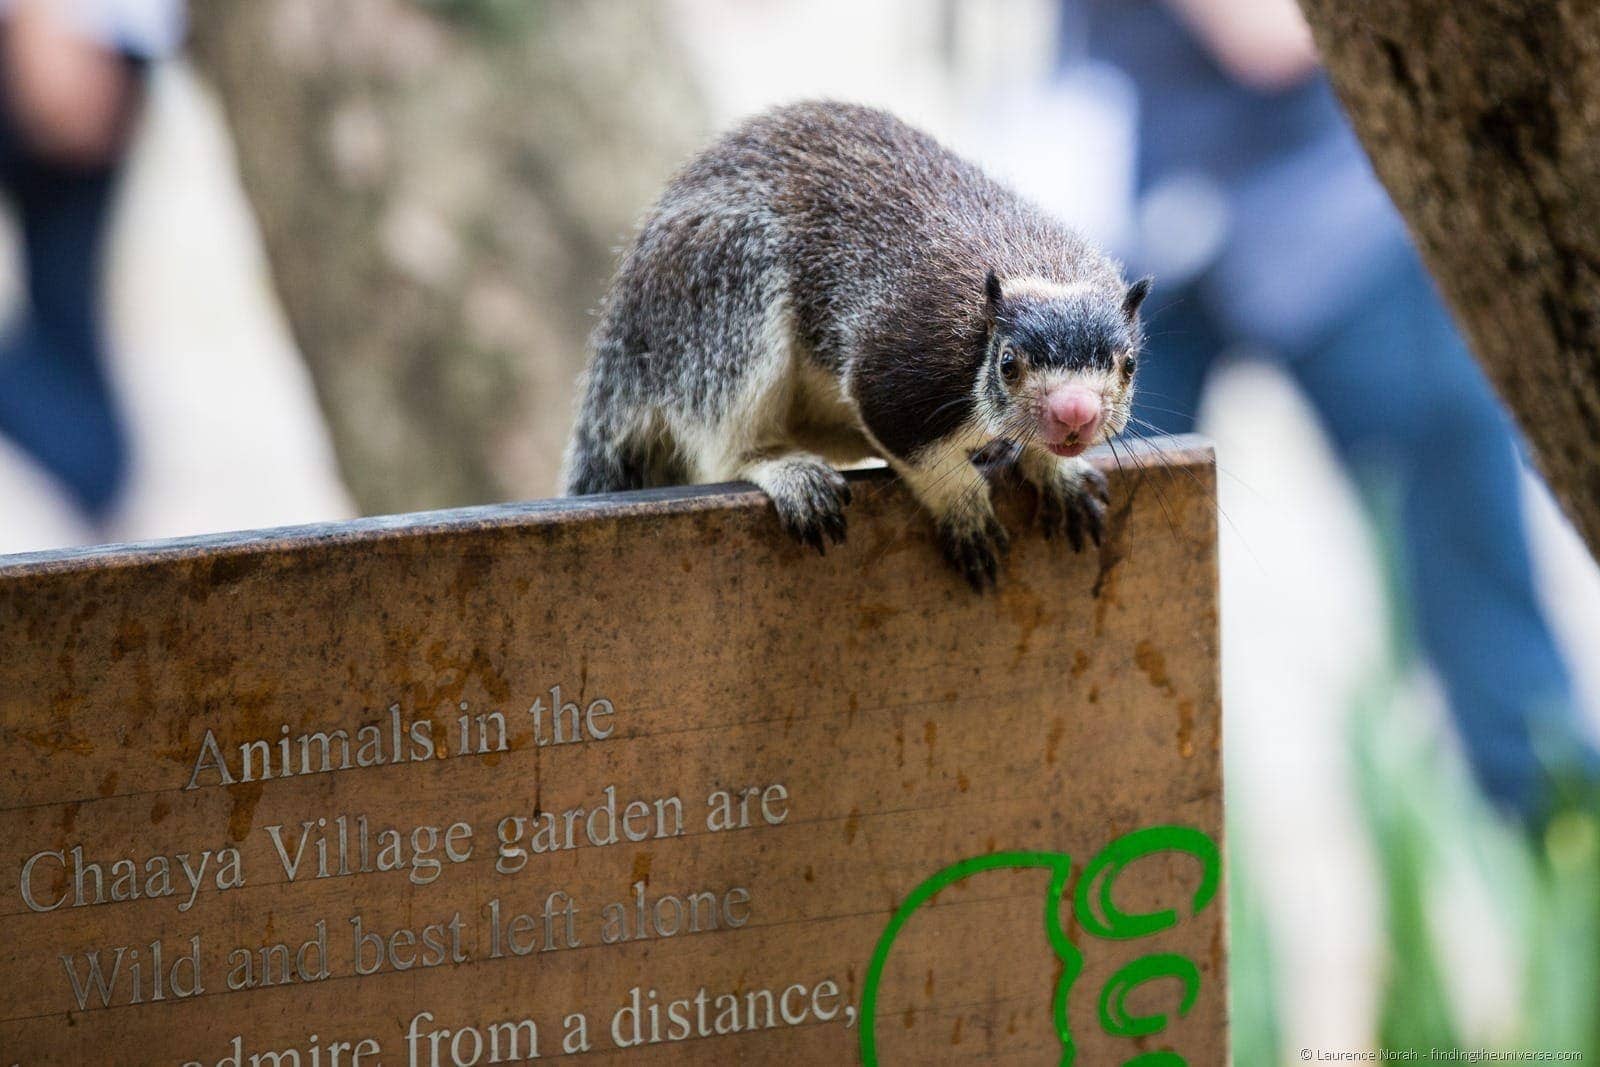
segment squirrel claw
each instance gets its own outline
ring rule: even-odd
[[[1004,529],[993,516],[989,516],[980,527],[941,525],[939,532],[939,540],[946,559],[962,574],[977,593],[982,594],[995,588],[998,580],[999,563],[1009,549],[1009,538]]]
[[[1087,542],[1099,546],[1104,532],[1104,514],[1109,495],[1106,479],[1099,471],[1085,465],[1071,477],[1056,478],[1039,487],[1038,519],[1047,540],[1059,535],[1066,537],[1075,552],[1082,552]]]

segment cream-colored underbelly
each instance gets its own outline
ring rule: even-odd
[[[836,466],[850,465],[879,456],[878,452],[862,428],[854,406],[844,393],[837,378],[804,360],[796,370],[792,396],[785,422],[785,433],[796,447],[819,454]]]

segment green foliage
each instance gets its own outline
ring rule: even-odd
[[[1378,1046],[1387,1049],[1475,1048],[1501,1036],[1504,1050],[1580,1051],[1589,1063],[1600,1053],[1600,866],[1600,808],[1591,797],[1573,797],[1536,833],[1500,819],[1472,790],[1458,761],[1433,744],[1414,713],[1390,693],[1368,692],[1352,723],[1359,787],[1366,808],[1381,871],[1389,955],[1381,1002]],[[1456,890],[1450,879],[1460,876],[1460,866],[1445,863],[1447,850],[1470,859],[1467,872],[1483,881],[1520,957],[1516,1030],[1511,1036],[1462,1031],[1452,1011],[1438,961],[1437,932],[1429,927],[1430,903]]]
[[[1239,835],[1230,830],[1228,837],[1228,885],[1230,965],[1230,1004],[1233,1062],[1241,1067],[1268,1067],[1286,1061],[1282,1055],[1284,1044],[1278,1020],[1275,967],[1273,962],[1269,927],[1253,876],[1249,857],[1242,848]]]
[[[1524,1030],[1527,1047],[1553,1051],[1583,1049],[1585,1061],[1593,1062],[1600,1053],[1600,933],[1600,822],[1594,805],[1572,807],[1554,817],[1529,857],[1536,888],[1530,919],[1527,987]]]
[[[1424,1055],[1434,1048],[1461,1048],[1461,1031],[1454,1020],[1429,921],[1429,899],[1443,858],[1436,848],[1440,796],[1434,788],[1441,776],[1426,774],[1424,754],[1415,736],[1405,737],[1396,726],[1398,676],[1392,669],[1384,671],[1359,694],[1353,725],[1355,786],[1373,838],[1378,865],[1389,953],[1378,1022],[1377,1045],[1385,1050],[1414,1050]]]
[[[1600,796],[1593,788],[1568,790],[1542,826],[1533,829],[1497,815],[1476,791],[1459,757],[1441,742],[1440,728],[1412,699],[1406,683],[1415,657],[1393,566],[1387,569],[1390,614],[1385,656],[1353,696],[1349,726],[1355,790],[1375,849],[1387,946],[1374,1046],[1387,1051],[1417,1050],[1425,1063],[1430,1051],[1490,1047],[1511,1051],[1579,1053],[1583,1063],[1600,1061]],[[1508,983],[1517,991],[1512,1034],[1492,1034],[1466,1024],[1454,1004],[1441,960],[1439,934],[1430,919],[1438,903],[1461,891],[1463,878],[1481,882],[1516,954],[1517,971]],[[1283,1049],[1273,1002],[1270,935],[1237,846],[1230,846],[1230,898],[1235,1063],[1245,1067],[1298,1061],[1294,1049]],[[1381,554],[1394,546],[1383,495],[1374,494]]]

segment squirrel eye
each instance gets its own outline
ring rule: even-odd
[[[1009,343],[1004,343],[1001,348],[998,361],[998,368],[1003,379],[1008,383],[1015,382],[1019,375],[1020,370],[1014,349]]]
[[[1123,363],[1122,372],[1125,377],[1132,377],[1135,372],[1136,366],[1136,359],[1134,355],[1130,353],[1125,358]]]

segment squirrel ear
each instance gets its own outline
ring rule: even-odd
[[[1131,322],[1137,317],[1140,307],[1148,295],[1153,283],[1153,277],[1145,276],[1132,284],[1128,289],[1125,295],[1122,307],[1125,318]]]
[[[989,269],[986,275],[984,287],[989,311],[992,316],[1001,303],[1003,294],[1000,281],[993,269]]]

